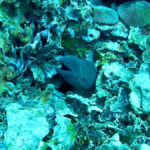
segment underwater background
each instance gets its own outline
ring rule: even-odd
[[[150,150],[150,1],[112,0],[0,0],[0,150]]]

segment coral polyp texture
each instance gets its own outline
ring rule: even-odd
[[[150,150],[150,18],[150,4],[147,0],[142,1],[108,0],[1,0],[0,3],[0,150]]]
[[[138,27],[142,27],[146,26],[150,24],[150,3],[145,1],[130,1],[132,2],[128,2],[121,4],[118,8],[118,13],[123,22],[127,25],[132,26]]]
[[[103,6],[95,6],[94,9],[94,21],[100,24],[114,24],[118,22],[119,21],[118,19],[118,15],[116,11],[111,8]]]

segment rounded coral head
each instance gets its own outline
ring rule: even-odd
[[[94,9],[94,20],[96,23],[103,24],[116,24],[118,21],[118,16],[117,12],[113,9],[108,7],[102,6],[95,6]]]
[[[132,2],[128,2],[124,3],[119,6],[117,11],[118,11],[119,16],[124,23],[129,26],[142,27],[144,27],[150,24],[150,3],[145,1],[130,1]]]

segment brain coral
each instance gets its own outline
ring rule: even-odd
[[[120,17],[125,24],[131,26],[139,27],[143,27],[149,24],[150,24],[150,3],[149,3],[145,1],[131,1],[133,2],[128,2],[121,4],[118,8],[118,10],[117,10]]]
[[[100,24],[114,24],[118,22],[118,15],[116,11],[108,7],[102,6],[95,6],[94,9],[94,21]]]

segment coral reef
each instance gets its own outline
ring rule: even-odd
[[[143,27],[149,25],[150,23],[149,19],[150,15],[150,4],[148,2],[142,1],[130,1],[132,2],[128,2],[121,4],[118,8],[118,10],[117,10],[120,17],[123,21],[126,24],[130,26],[141,27]]]
[[[93,150],[146,150],[150,149],[150,49],[150,4],[147,0],[143,1],[130,1],[128,2],[116,0],[30,0],[0,0],[0,7],[0,98],[0,150]]]

